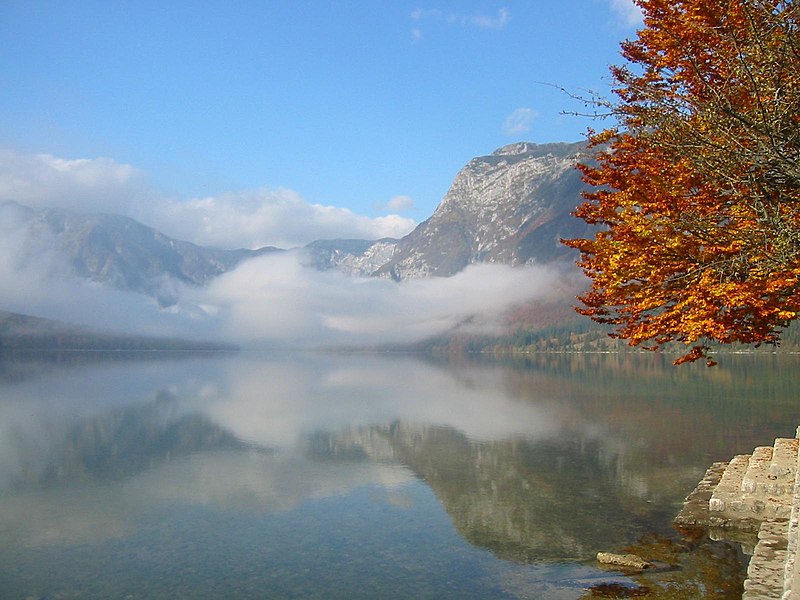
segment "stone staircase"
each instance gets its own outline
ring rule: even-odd
[[[800,432],[798,427],[798,436],[794,438],[777,438],[773,446],[757,447],[751,455],[737,455],[727,463],[715,463],[694,491],[687,497],[685,506],[674,522],[679,529],[706,527],[713,538],[735,539],[742,542],[749,534],[755,534],[751,548],[752,554],[744,587],[743,600],[800,599],[800,560],[797,560],[800,516],[800,489],[798,451]]]

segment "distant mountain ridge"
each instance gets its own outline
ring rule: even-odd
[[[46,250],[53,250],[63,259],[73,275],[107,285],[117,289],[142,293],[155,297],[164,306],[175,302],[175,283],[203,286],[215,277],[233,268],[243,260],[278,250],[274,248],[224,250],[199,246],[192,243],[171,238],[128,217],[110,214],[84,214],[65,209],[50,208],[37,210],[12,202],[0,203],[0,221],[6,225],[12,222],[25,231],[23,253],[34,254]]]
[[[151,351],[155,350],[188,352],[207,351],[230,351],[239,350],[237,345],[216,341],[190,340],[173,337],[132,335],[124,333],[101,331],[69,323],[0,310],[0,353],[7,351],[32,350]]]

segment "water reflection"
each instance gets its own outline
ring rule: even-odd
[[[599,550],[627,545],[649,532],[668,533],[679,504],[710,463],[792,432],[800,419],[796,400],[800,382],[791,357],[732,357],[733,366],[716,370],[666,367],[658,356],[543,356],[518,364],[431,362],[405,356],[298,354],[207,357],[200,359],[93,362],[0,361],[0,549],[87,545],[136,536],[157,514],[194,507],[243,515],[286,514],[313,500],[348,497],[361,489],[383,490],[380,502],[415,511],[413,485],[420,481],[432,491],[460,537],[500,558],[520,563],[586,560]],[[378,520],[365,525],[380,531],[385,525]],[[408,539],[400,552],[416,552]]]

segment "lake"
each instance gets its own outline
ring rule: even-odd
[[[800,377],[797,356],[722,356],[718,367],[674,366],[660,355],[539,355],[507,362],[479,358],[435,359],[400,354],[244,353],[219,355],[69,354],[6,356],[0,360],[0,598],[583,598],[604,585],[657,587],[669,584],[680,590],[707,590],[706,597],[739,598],[746,559],[736,544],[679,538],[670,525],[683,501],[711,463],[794,434],[800,419]],[[628,547],[659,553],[675,568],[633,579],[598,567],[594,554]]]

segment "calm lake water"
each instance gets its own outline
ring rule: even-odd
[[[655,355],[537,355],[525,361],[503,363],[470,359],[448,362],[403,355],[243,354],[200,356],[33,355],[0,359],[0,598],[582,598],[593,585],[658,585],[665,577],[688,590],[731,588],[706,597],[736,597],[745,559],[734,544],[681,541],[670,525],[682,502],[711,463],[794,434],[800,419],[800,356],[723,356],[717,369],[693,364],[677,368]],[[634,580],[599,568],[592,559],[598,550],[616,551],[632,545],[679,560],[679,569]]]

